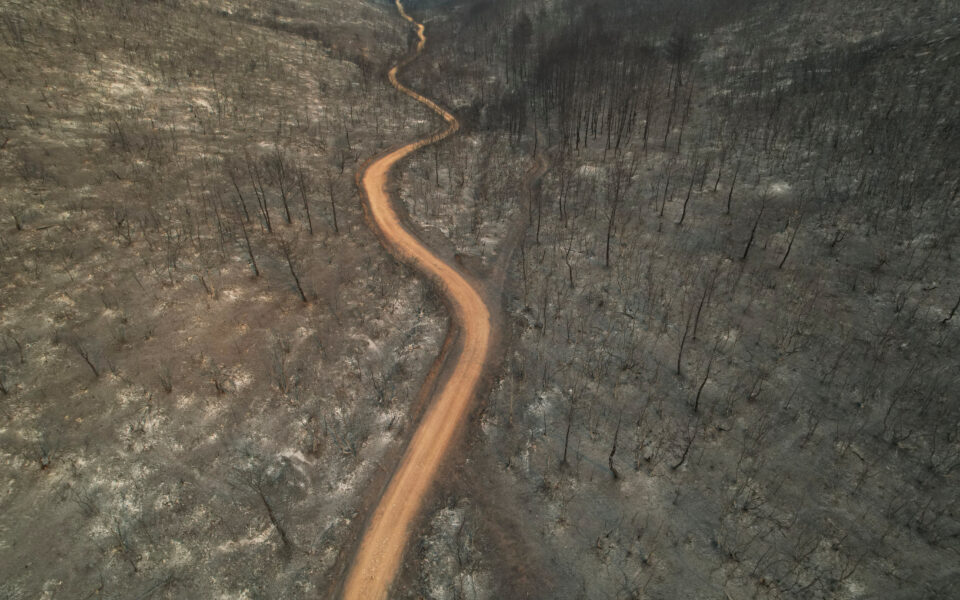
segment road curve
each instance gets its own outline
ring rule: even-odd
[[[392,68],[388,75],[390,81],[398,90],[431,108],[446,121],[447,126],[438,133],[395,149],[373,160],[362,173],[360,182],[367,199],[368,215],[385,245],[402,260],[415,267],[441,285],[456,324],[460,330],[461,349],[453,371],[430,403],[378,505],[369,519],[360,545],[347,573],[342,596],[345,600],[373,600],[386,598],[399,567],[412,525],[435,478],[442,461],[469,409],[481,379],[491,345],[492,330],[490,310],[482,296],[465,275],[435,254],[405,228],[390,199],[387,189],[389,171],[398,162],[418,149],[446,138],[460,128],[454,116],[429,99],[402,85],[397,79],[397,72],[419,54],[425,43],[424,26],[410,18],[399,0],[395,1],[401,16],[416,26],[419,39],[416,53]]]

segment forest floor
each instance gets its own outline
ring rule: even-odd
[[[599,79],[606,56],[627,43],[623,3],[600,3],[582,12],[547,8],[526,21],[525,6],[473,4],[433,13],[435,38],[408,77],[460,116],[465,130],[439,152],[415,156],[404,170],[401,193],[415,223],[480,273],[511,255],[503,299],[507,316],[503,367],[468,431],[465,449],[429,510],[418,550],[404,565],[401,597],[659,598],[952,597],[960,587],[956,494],[960,449],[958,418],[956,356],[960,334],[956,315],[959,206],[956,132],[941,126],[956,115],[956,83],[946,74],[959,58],[956,7],[928,1],[892,11],[872,3],[843,4],[824,0],[784,12],[759,2],[703,25],[679,89],[669,60],[670,24],[638,33],[645,69],[636,95],[654,89],[650,112],[641,101],[633,140],[614,151],[598,98],[615,97],[629,80]],[[522,184],[536,150],[550,167],[533,190]],[[577,84],[583,87],[561,114],[537,112]],[[521,32],[524,23],[533,28],[521,53],[501,31]],[[510,254],[512,231],[523,224],[518,252]],[[909,81],[909,104],[892,91]],[[511,124],[505,110],[521,113]]]
[[[317,597],[340,580],[341,555],[359,535],[367,495],[407,440],[420,389],[443,342],[446,320],[440,298],[409,270],[386,255],[367,226],[353,181],[354,169],[398,140],[424,134],[431,113],[394,90],[382,75],[406,50],[407,28],[387,6],[333,0],[319,3],[230,2],[133,3],[121,0],[24,2],[0,1],[0,458],[0,596],[11,599],[52,597],[175,598]]]

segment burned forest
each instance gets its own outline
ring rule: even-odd
[[[208,598],[651,599],[949,599],[960,597],[960,7],[948,0],[590,0],[0,0],[0,477],[0,598]]]

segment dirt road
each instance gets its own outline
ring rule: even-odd
[[[429,107],[445,119],[447,127],[439,133],[396,149],[374,160],[362,174],[361,185],[367,197],[369,216],[384,242],[393,253],[439,283],[442,287],[460,334],[461,349],[455,367],[428,407],[378,505],[370,519],[355,558],[349,569],[343,591],[343,598],[350,600],[372,600],[385,598],[398,570],[411,527],[432,484],[445,455],[469,409],[482,375],[491,343],[491,327],[490,310],[481,295],[465,275],[437,256],[405,228],[390,199],[386,188],[390,170],[399,161],[420,148],[441,140],[457,131],[459,126],[455,117],[432,101],[403,86],[397,79],[397,71],[414,58],[415,54],[390,70],[389,79],[396,88]],[[425,44],[424,26],[407,15],[400,1],[395,1],[400,14],[417,27],[419,39],[417,55]]]

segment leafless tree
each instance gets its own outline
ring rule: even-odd
[[[298,244],[295,234],[289,237],[277,236],[277,244],[280,251],[284,258],[298,293],[301,299],[304,303],[308,303],[308,299],[302,285],[299,270],[297,251]]]

